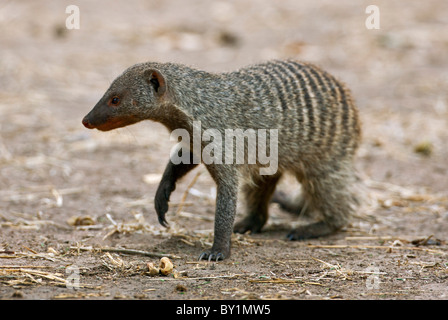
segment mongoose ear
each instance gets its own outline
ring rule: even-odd
[[[164,77],[161,73],[160,71],[154,69],[150,69],[145,71],[145,77],[148,82],[154,89],[158,96],[162,96],[166,91],[166,82]]]

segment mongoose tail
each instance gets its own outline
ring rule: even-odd
[[[261,174],[259,168],[265,168],[257,160],[256,164],[203,163],[217,185],[213,247],[200,254],[200,259],[221,260],[230,256],[230,241],[232,232],[260,232],[268,219],[268,208],[277,183],[283,174],[291,172],[302,186],[302,194],[297,202],[287,204],[286,209],[297,210],[314,217],[316,222],[293,229],[288,235],[289,239],[296,240],[324,236],[339,230],[348,223],[358,203],[359,191],[356,187],[357,177],[354,167],[354,156],[360,142],[361,133],[358,112],[346,87],[332,76],[319,68],[310,64],[290,60],[267,62],[246,67],[234,72],[214,74],[173,63],[142,63],[130,67],[114,81],[101,99],[82,121],[86,128],[107,131],[133,124],[143,120],[153,120],[161,123],[171,131],[182,128],[193,138],[194,122],[201,122],[201,139],[205,130],[214,129],[223,136],[227,129],[278,130],[278,170],[270,175]],[[189,153],[190,161],[175,164],[169,159],[155,195],[155,208],[160,223],[167,227],[166,214],[171,193],[175,190],[176,182],[198,165],[193,160],[195,149],[191,138],[189,148],[181,150]],[[246,216],[234,225],[238,194],[241,190],[245,205]],[[201,141],[200,153],[209,145]],[[245,142],[245,157],[250,153]],[[273,200],[279,202],[283,197],[275,196]]]

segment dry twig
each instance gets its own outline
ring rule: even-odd
[[[448,253],[443,251],[425,248],[415,247],[393,246],[384,246],[362,245],[314,245],[308,244],[307,247],[310,248],[320,248],[341,249],[351,248],[356,249],[384,249],[385,251],[393,249],[406,250],[424,251],[430,253],[446,255]]]
[[[158,258],[167,257],[173,259],[180,259],[181,257],[171,254],[165,254],[153,252],[137,250],[133,249],[117,248],[101,247],[97,248],[89,247],[71,247],[69,248],[73,250],[88,251],[109,252],[136,255],[141,255],[151,257],[160,257]]]
[[[190,190],[194,185],[198,179],[202,172],[203,171],[198,171],[195,176],[187,187],[182,197],[177,209],[176,214],[179,214],[182,210],[187,197]]]

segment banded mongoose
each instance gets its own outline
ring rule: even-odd
[[[183,127],[192,137],[194,121],[200,121],[202,130],[213,128],[224,134],[226,128],[278,129],[278,170],[272,175],[261,175],[258,169],[263,166],[258,162],[254,164],[205,164],[217,186],[214,238],[212,248],[201,253],[198,259],[221,260],[230,256],[232,230],[239,233],[260,231],[268,219],[268,207],[278,181],[284,173],[292,173],[302,185],[302,193],[294,207],[297,211],[316,217],[315,222],[297,227],[289,233],[288,238],[294,240],[324,236],[334,232],[347,224],[359,201],[356,183],[358,179],[354,166],[354,156],[360,141],[360,123],[357,110],[348,89],[330,74],[311,64],[291,60],[283,61],[276,60],[249,66],[233,72],[221,73],[211,73],[194,69],[180,64],[147,62],[134,65],[123,72],[113,83],[93,109],[82,119],[85,127],[106,131],[136,123],[147,119],[160,122],[171,131]],[[169,160],[155,195],[155,207],[160,224],[167,226],[165,215],[168,209],[168,203],[177,181],[198,165],[194,161],[176,164]],[[246,216],[233,227],[239,189],[245,202]],[[189,154],[190,159],[194,156],[191,140]],[[200,146],[202,150],[206,144],[203,140]]]

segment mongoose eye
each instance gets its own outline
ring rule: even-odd
[[[120,102],[120,98],[117,96],[113,96],[115,97],[112,97],[109,103],[109,105],[116,106],[118,106]]]

